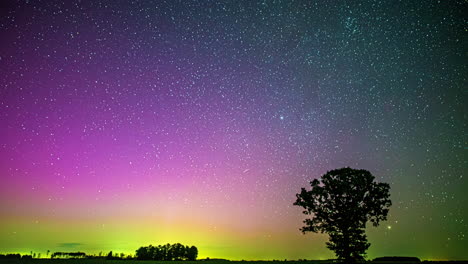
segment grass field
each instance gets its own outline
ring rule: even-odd
[[[31,259],[27,260],[15,259],[0,259],[0,264],[63,264],[228,264],[282,264],[280,263],[289,264],[319,264],[338,263],[331,261],[324,260],[308,261],[152,261],[130,260],[116,260],[94,259]],[[468,264],[468,261],[433,261],[411,262],[379,262],[369,261],[364,263],[377,264],[383,264],[400,263],[404,264],[423,263],[438,264],[436,263],[445,264]]]

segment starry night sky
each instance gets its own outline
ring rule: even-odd
[[[467,21],[463,11],[468,5],[465,1],[279,1],[127,1],[103,0],[87,1],[6,0],[0,6],[0,252],[85,251],[89,254],[108,251],[133,253],[139,246],[178,242],[198,246],[201,257],[221,257],[233,259],[265,259],[332,258],[334,253],[325,248],[326,235],[300,233],[303,217],[300,208],[292,205],[299,189],[329,170],[346,166],[370,170],[380,181],[390,183],[393,204],[388,221],[377,228],[368,227],[369,257],[388,255],[407,255],[430,259],[468,259],[467,130]]]

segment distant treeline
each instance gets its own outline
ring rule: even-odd
[[[86,253],[82,252],[56,252],[51,255],[51,258],[84,258],[86,257]]]
[[[140,247],[136,252],[136,258],[139,260],[159,260],[163,261],[180,260],[196,260],[198,255],[198,251],[197,247],[193,246],[189,247],[190,246],[185,246],[179,243],[174,244],[170,244],[154,246],[150,245],[146,247]]]
[[[33,257],[29,255],[25,255],[21,256],[20,254],[0,254],[0,259],[15,259],[28,258],[28,259]]]
[[[51,254],[50,258],[84,258],[89,257],[83,252],[56,252],[52,254]],[[18,253],[14,254],[0,254],[0,259],[31,259],[36,258],[36,254],[35,253],[30,255],[22,255]],[[37,253],[37,258],[41,258],[39,253],[38,255]]]
[[[50,255],[50,259],[97,259],[120,260],[130,260],[134,259],[143,260],[159,260],[163,261],[182,260],[196,260],[198,255],[198,249],[194,246],[185,246],[179,243],[174,244],[169,244],[154,246],[150,245],[145,247],[141,247],[136,250],[136,256],[114,253],[111,250],[107,255],[103,255],[101,251],[98,256],[94,255],[88,255],[83,252],[55,252]],[[32,259],[37,257],[35,253],[31,252],[31,255],[9,254],[0,254],[0,259]],[[47,252],[47,257],[49,256],[49,249]],[[37,256],[40,258],[40,252]]]

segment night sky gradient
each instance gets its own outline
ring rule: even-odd
[[[325,248],[326,234],[300,234],[303,217],[301,208],[291,205],[300,189],[329,170],[346,166],[370,170],[381,181],[390,183],[392,204],[388,221],[378,228],[368,226],[369,257],[388,255],[417,256],[424,259],[468,259],[467,130],[467,1],[369,1],[199,1],[107,1],[1,0],[0,37],[0,252],[84,251],[94,253],[111,251],[133,253],[139,246],[178,242],[198,246],[201,257],[240,259],[314,259],[335,257]]]

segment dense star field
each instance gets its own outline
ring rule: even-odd
[[[346,166],[370,170],[381,181],[390,183],[392,204],[388,221],[377,228],[368,226],[369,257],[388,255],[416,256],[425,259],[468,259],[467,130],[467,46],[465,1],[278,1],[127,1],[101,0],[89,1],[7,0],[0,3],[0,252],[84,251],[95,254],[108,251],[132,253],[140,246],[178,242],[199,247],[199,257],[242,259],[307,259],[333,258],[334,254],[325,247],[326,235],[299,233],[303,218],[301,208],[292,205],[300,189],[329,170]]]

